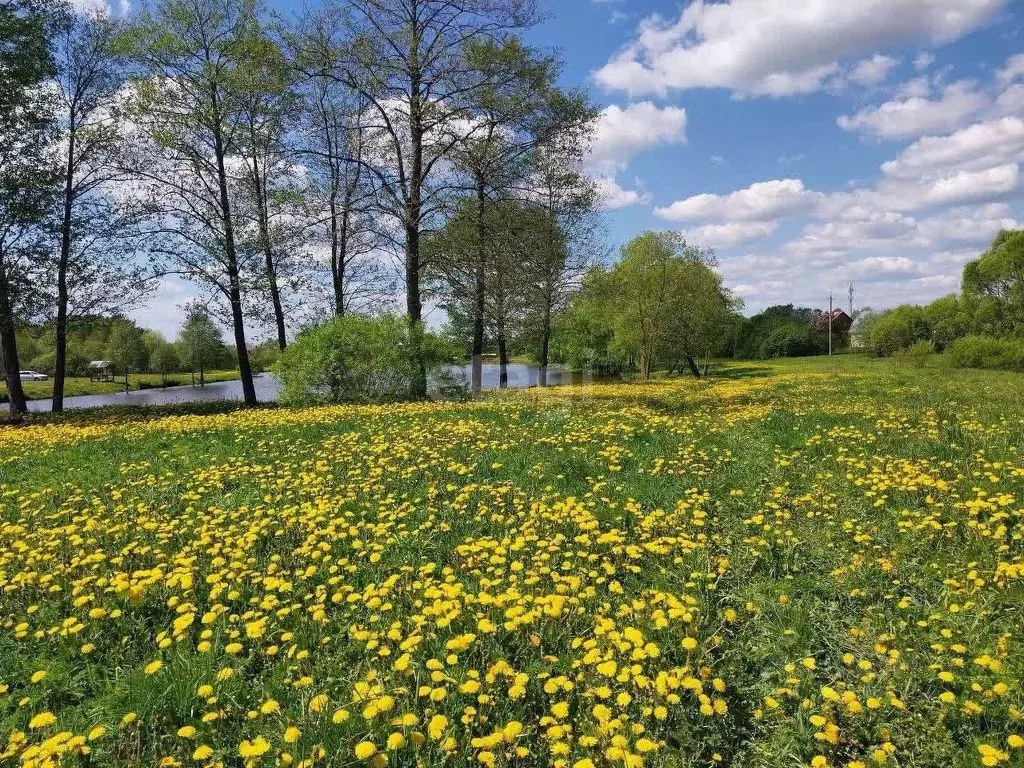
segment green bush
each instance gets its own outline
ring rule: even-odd
[[[1000,338],[984,336],[967,336],[956,341],[949,347],[947,354],[949,363],[955,367],[1024,371],[1024,340]]]
[[[918,367],[923,367],[925,361],[936,352],[934,343],[928,340],[918,340],[898,353],[899,358]]]
[[[341,402],[372,403],[408,399],[414,372],[410,362],[410,330],[405,319],[389,316],[372,319],[358,316],[346,316],[303,331],[281,355],[274,369],[282,382],[281,401],[287,403],[334,403]],[[434,373],[444,364],[455,360],[459,351],[435,333],[423,332],[422,346],[428,374]]]
[[[808,356],[817,355],[823,352],[819,337],[808,324],[787,323],[773,328],[762,342],[758,351],[761,359]]]
[[[890,356],[908,348],[916,342],[929,339],[930,334],[924,311],[920,307],[909,305],[901,305],[880,315],[871,325],[868,337],[868,346],[877,356]]]

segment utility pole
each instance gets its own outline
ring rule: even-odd
[[[849,284],[848,293],[848,305],[849,309],[848,313],[851,320],[853,319],[854,305],[854,284],[852,280]]]
[[[832,327],[833,305],[833,296],[830,292],[829,297],[828,331],[828,353],[830,357],[832,354]]]

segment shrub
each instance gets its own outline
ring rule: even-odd
[[[957,296],[951,295],[942,297],[923,307],[924,317],[929,329],[930,338],[937,350],[941,352],[951,345],[955,340],[967,334],[967,317]]]
[[[414,369],[410,364],[410,331],[405,319],[388,316],[373,319],[347,315],[303,331],[282,354],[274,369],[282,382],[281,401],[287,403],[384,402],[409,398]],[[454,361],[457,353],[449,343],[432,333],[424,332],[422,344],[428,375],[437,371],[442,364]]]
[[[918,341],[929,339],[929,330],[923,310],[919,307],[910,305],[901,305],[881,315],[872,323],[868,337],[868,346],[877,356],[889,356],[906,349]]]
[[[772,329],[762,343],[758,355],[763,359],[770,358],[808,356],[820,354],[823,350],[819,337],[808,324],[787,323],[776,327]]]
[[[1016,339],[1003,339],[985,336],[967,336],[956,341],[950,346],[947,353],[950,364],[956,367],[1024,371],[1024,340]]]
[[[899,352],[898,355],[901,359],[918,367],[923,367],[925,361],[935,353],[935,346],[932,341],[924,340],[919,340]]]

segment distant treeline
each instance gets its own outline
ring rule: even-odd
[[[882,312],[865,311],[858,317],[855,331],[867,349],[878,356],[904,356],[921,357],[936,352],[946,353],[951,364],[958,366],[1024,371],[1024,230],[1004,230],[997,236],[989,249],[978,258],[967,263],[963,268],[961,292],[943,297],[923,306],[905,304]]]
[[[121,348],[129,346],[137,350],[136,364],[131,366],[132,373],[199,373],[200,365],[192,365],[196,357],[194,348],[190,350],[187,338],[169,343],[160,332],[143,329],[127,318],[121,316],[76,318],[69,325],[67,373],[71,377],[86,377],[91,375],[89,362],[103,360],[109,361],[119,356]],[[19,348],[23,351],[22,368],[38,371],[53,377],[56,357],[52,324],[47,324],[23,327],[17,331]],[[198,361],[205,370],[237,369],[238,362],[233,348],[221,340],[219,330],[211,323],[212,333],[203,339],[204,348]],[[271,339],[250,349],[250,355],[257,370],[265,370],[277,360],[277,344]],[[123,374],[123,368],[115,363],[110,373]]]

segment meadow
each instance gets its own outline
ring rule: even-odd
[[[1024,764],[1024,636],[1024,380],[1019,375],[909,367],[849,358],[726,367],[714,378],[508,392],[471,402],[244,410],[202,415],[80,415],[0,430],[0,762],[31,768],[61,765],[216,766],[713,766],[995,766]]]

